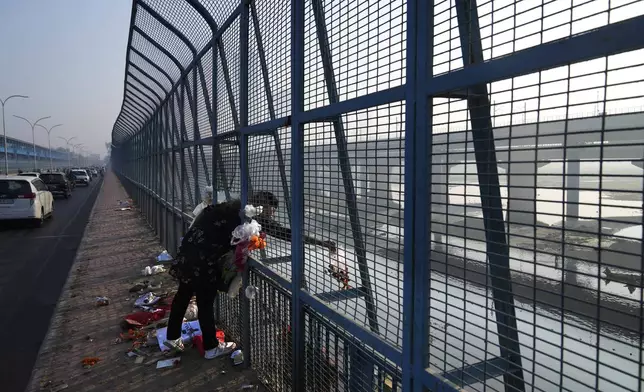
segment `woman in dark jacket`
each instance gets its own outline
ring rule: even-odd
[[[216,338],[216,330],[213,310],[216,297],[218,291],[227,291],[226,283],[221,281],[221,265],[224,257],[233,257],[235,247],[231,245],[232,232],[242,221],[240,215],[242,208],[240,200],[232,200],[220,204],[207,206],[196,218],[195,222],[183,238],[176,260],[169,273],[179,281],[179,288],[173,300],[170,317],[168,323],[166,347],[182,352],[184,348],[181,338],[181,329],[184,316],[193,295],[197,296],[198,318],[202,332],[206,359],[212,359],[232,352],[236,346],[233,342],[219,343]],[[249,197],[249,204],[263,207],[260,215],[253,217],[262,226],[262,230],[268,235],[287,241],[291,241],[291,230],[282,226],[272,218],[279,205],[278,199],[271,192],[258,192]],[[331,241],[321,241],[305,235],[305,243],[325,247],[334,253],[336,248],[335,243]]]

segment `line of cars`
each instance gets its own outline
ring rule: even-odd
[[[59,196],[66,199],[72,196],[72,192],[77,185],[89,186],[92,181],[101,174],[103,169],[89,168],[76,168],[63,171],[42,173],[34,172],[21,172],[13,176],[0,176],[0,222],[12,220],[26,220],[34,222],[37,227],[42,226],[47,218],[53,218],[54,210],[54,197]]]

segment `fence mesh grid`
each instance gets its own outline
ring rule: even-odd
[[[255,255],[247,284],[258,288],[256,299],[219,297],[215,312],[229,339],[250,344],[249,363],[269,389],[276,391],[398,391],[404,389],[502,391],[643,391],[644,350],[643,259],[644,132],[643,53],[644,6],[642,1],[522,1],[500,0],[390,1],[302,0],[280,1],[134,0],[123,105],[113,129],[113,166],[167,247],[175,253],[207,185],[214,186],[217,202],[239,198],[243,192],[270,191],[281,201],[275,217],[286,234],[271,233],[266,251]],[[301,255],[290,241],[289,229],[305,242]],[[293,277],[302,278],[302,290],[291,290]],[[294,352],[293,341],[304,345]]]

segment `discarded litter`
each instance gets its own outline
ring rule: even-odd
[[[243,356],[243,352],[240,350],[235,350],[231,355],[232,363],[233,361],[233,366],[236,366],[242,364],[244,360]]]
[[[139,364],[143,363],[144,359],[144,357],[143,356],[139,356],[134,360],[135,364]]]
[[[152,290],[160,289],[162,285],[162,282],[160,281],[152,281],[148,284],[148,288]]]
[[[249,390],[254,391],[258,390],[258,386],[256,385],[248,384],[244,384],[246,385],[242,385],[241,390]]]
[[[132,329],[130,329],[126,332],[121,334],[120,337],[121,339],[126,341],[131,340],[139,340],[145,338],[147,338],[147,333],[143,331],[139,331]]]
[[[203,342],[203,337],[200,335],[198,335],[193,337],[193,343],[194,347],[198,350],[201,357],[203,357],[205,354],[205,350]]]
[[[149,306],[156,304],[160,299],[160,297],[154,295],[152,292],[147,292],[149,293],[144,294],[137,299],[134,304],[134,306],[138,307],[142,307]]]
[[[117,211],[129,211],[133,209],[129,207],[124,207],[122,208],[117,208]]]
[[[160,263],[173,261],[173,257],[166,251],[168,250],[165,250],[158,255],[160,256],[157,256],[157,261]]]
[[[250,285],[246,287],[245,292],[246,297],[250,300],[254,300],[257,295],[258,291],[259,291],[257,287]]]
[[[177,357],[175,358],[163,360],[158,361],[157,364],[156,368],[159,369],[174,367],[179,365],[181,360],[181,357]]]
[[[105,306],[109,305],[109,301],[110,302],[108,297],[101,296],[96,298],[96,306]]]
[[[143,276],[148,276],[156,274],[165,272],[165,270],[163,266],[157,265],[153,266],[148,266],[144,268],[141,272]]]
[[[129,292],[133,293],[138,292],[144,290],[149,287],[148,286],[147,281],[145,282],[137,283],[129,289]]]
[[[130,315],[125,316],[124,320],[130,328],[131,327],[138,328],[149,325],[151,323],[163,319],[165,316],[167,311],[164,309],[156,309],[155,311],[149,312],[142,311],[129,314]]]
[[[201,335],[201,330],[198,321],[191,321],[182,324],[181,338],[184,344],[188,344],[196,336]],[[167,351],[171,350],[165,345],[167,331],[167,327],[157,329],[156,334],[157,340],[161,351]]]
[[[83,367],[88,368],[90,368],[100,361],[100,358],[96,357],[87,357],[82,360],[82,363]]]
[[[118,200],[118,206],[124,208],[130,207],[134,204],[133,203],[132,199],[129,199],[125,200]]]
[[[195,302],[191,301],[188,306],[188,307],[184,316],[185,319],[189,321],[193,321],[197,319],[198,317],[198,308]]]

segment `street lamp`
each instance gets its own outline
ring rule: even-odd
[[[68,151],[68,163],[70,170],[72,166],[71,163],[71,155],[70,142],[77,137],[73,137],[68,139],[59,136],[58,138],[62,139],[62,140],[66,141],[66,143]]]
[[[4,145],[5,167],[5,174],[8,175],[8,150],[6,133],[5,118],[5,105],[10,99],[15,98],[28,98],[28,96],[20,95],[12,95],[3,100],[0,98],[0,103],[2,107],[2,120],[4,140]]]
[[[82,159],[82,165],[85,166],[83,167],[88,166],[88,151],[87,147],[83,146],[80,148],[82,153],[81,155]]]
[[[75,155],[75,150],[78,149],[83,146],[83,143],[79,143],[79,144],[72,145],[73,149],[72,150],[72,154]],[[78,160],[78,166],[81,166],[80,161],[80,157]]]
[[[37,170],[37,157],[36,153],[35,134],[35,126],[41,121],[50,118],[51,116],[44,117],[39,119],[32,124],[29,120],[25,118],[20,116],[14,115],[14,117],[21,119],[25,121],[31,126],[32,130],[33,149],[34,157],[34,170],[38,171]]]
[[[57,127],[62,126],[62,124],[58,124],[53,126],[48,129],[44,126],[39,124],[36,124],[45,130],[47,131],[48,135],[49,153],[50,167],[50,171],[53,172],[53,163],[52,159],[51,142],[51,133],[53,129]]]

